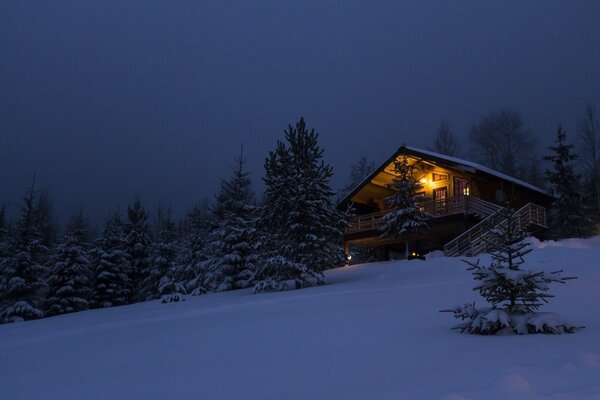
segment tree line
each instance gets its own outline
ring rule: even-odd
[[[294,126],[290,124],[265,161],[265,192],[262,201],[256,200],[242,153],[235,161],[232,176],[223,181],[212,205],[198,204],[177,224],[169,209],[159,208],[152,224],[149,212],[138,197],[127,208],[126,213],[114,212],[106,217],[99,237],[92,238],[84,215],[80,212],[70,219],[61,237],[54,241],[56,228],[51,229],[48,197],[31,185],[24,196],[18,220],[11,226],[7,221],[5,208],[0,208],[0,323],[16,322],[95,308],[109,307],[156,299],[166,302],[182,301],[185,294],[193,295],[253,287],[255,292],[285,290],[291,282],[296,289],[324,283],[323,270],[345,265],[341,238],[348,216],[335,208],[330,181],[333,170],[323,159],[323,151],[318,144],[318,133],[308,128],[302,117]]]

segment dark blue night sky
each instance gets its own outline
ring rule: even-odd
[[[442,117],[447,119],[456,134],[465,135],[482,114],[506,107],[522,112],[526,126],[539,138],[538,152],[541,156],[560,122],[573,137],[587,100],[600,107],[600,1],[431,2],[303,1],[141,1],[102,2],[78,1],[4,1],[0,8],[0,200],[14,213],[24,190],[36,172],[40,186],[50,190],[58,213],[63,217],[81,206],[96,222],[117,204],[123,208],[137,193],[149,208],[171,201],[176,212],[183,212],[202,197],[211,197],[221,178],[226,177],[243,141],[252,176],[259,190],[264,158],[288,125],[302,116],[320,132],[326,159],[335,167],[334,187],[345,182],[351,164],[363,154],[377,162],[386,159],[402,142],[428,148]]]

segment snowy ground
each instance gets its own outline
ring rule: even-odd
[[[283,293],[252,295],[250,290],[188,298],[185,303],[163,304],[155,302],[81,313],[18,324],[0,326],[0,399],[425,399],[600,399],[600,236],[589,240],[538,244],[529,258],[530,265],[549,270],[562,269],[581,278],[552,289],[557,296],[545,309],[569,316],[573,323],[587,326],[575,335],[541,335],[498,337],[476,337],[449,330],[456,323],[450,314],[440,314],[437,310],[477,299],[471,276],[461,261],[437,256],[425,261],[394,262],[348,267],[327,273],[328,286]]]

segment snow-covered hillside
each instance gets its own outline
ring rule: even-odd
[[[254,295],[248,290],[188,298],[184,303],[162,304],[158,301],[49,318],[37,321],[0,326],[0,399],[415,399],[600,399],[600,237],[587,240],[572,240],[555,243],[535,243],[536,250],[528,257],[530,267],[548,270],[562,269],[580,278],[551,290],[557,297],[541,311],[553,311],[569,317],[573,323],[587,328],[571,335],[543,335],[488,337],[461,334],[449,329],[457,323],[450,314],[440,314],[438,310],[478,299],[472,288],[475,282],[460,260],[434,256],[425,261],[405,261],[346,267],[325,274],[329,285],[297,291]]]

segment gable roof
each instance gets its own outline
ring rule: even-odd
[[[338,202],[338,206],[348,204],[352,198],[367,184],[373,180],[376,176],[401,155],[411,156],[425,159],[429,161],[433,161],[445,166],[461,171],[474,174],[479,173],[493,177],[501,181],[519,186],[528,190],[547,197],[554,200],[554,196],[545,190],[529,183],[502,173],[474,162],[453,157],[427,150],[420,149],[403,145],[395,153],[376,169],[351,191],[347,194]]]

